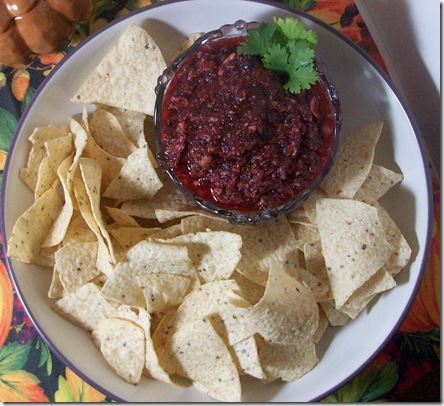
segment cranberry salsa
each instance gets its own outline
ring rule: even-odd
[[[319,80],[308,90],[295,94],[283,89],[285,78],[265,68],[258,57],[241,55],[235,51],[245,36],[239,36],[210,41],[200,47],[183,61],[171,81],[164,95],[161,117],[161,141],[168,164],[183,184],[194,194],[220,207],[243,212],[259,211],[279,206],[292,199],[307,188],[321,172],[328,158],[333,142],[334,116],[329,96]]]

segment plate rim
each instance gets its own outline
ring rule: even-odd
[[[426,145],[412,112],[405,100],[390,78],[371,56],[344,34],[320,19],[310,14],[274,0],[231,0],[241,2],[258,3],[273,7],[304,18],[322,27],[344,42],[365,59],[376,71],[390,88],[406,115],[409,123],[412,127],[421,154],[426,181],[428,214],[427,219],[426,243],[417,279],[408,302],[399,319],[395,324],[385,339],[362,365],[341,381],[327,391],[322,393],[309,401],[316,402],[327,397],[355,377],[371,363],[393,337],[409,311],[415,299],[425,272],[430,252],[433,218],[433,195],[431,173]],[[136,15],[148,12],[154,8],[169,6],[179,3],[196,2],[200,0],[165,0],[132,11],[108,23],[83,40],[58,63],[41,83],[37,89],[32,99],[20,117],[8,150],[4,168],[1,188],[0,211],[1,215],[0,222],[2,238],[2,248],[4,256],[4,261],[15,292],[22,302],[27,313],[40,337],[57,358],[83,380],[110,399],[117,402],[129,402],[95,382],[70,362],[61,351],[52,342],[36,321],[20,288],[15,276],[11,260],[7,255],[6,224],[5,220],[6,186],[8,182],[10,164],[22,128],[29,114],[40,95],[57,72],[86,45],[104,32]]]

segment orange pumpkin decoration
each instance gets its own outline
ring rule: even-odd
[[[438,181],[436,177],[432,177],[434,194],[434,219],[431,246],[428,262],[418,293],[409,311],[400,328],[400,331],[406,332],[429,331],[440,328],[440,307],[441,299],[440,295],[441,279],[441,268],[440,257],[441,247],[439,225],[441,224],[440,217],[440,190]]]
[[[19,67],[27,63],[37,54],[48,54],[56,51],[66,44],[74,32],[75,24],[86,20],[90,18],[94,9],[94,0],[0,0],[0,64],[15,67]]]
[[[0,261],[0,347],[2,347],[9,333],[11,326],[13,310],[13,291],[11,283],[8,274],[4,265],[2,261]]]

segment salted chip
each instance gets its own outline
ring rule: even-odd
[[[317,202],[317,217],[319,230],[321,238],[322,250],[326,265],[332,293],[338,309],[342,307],[348,298],[384,265],[394,252],[393,246],[388,242],[385,231],[379,219],[378,210],[374,207],[362,202],[346,199],[323,199]]]
[[[129,155],[118,176],[110,183],[102,196],[121,200],[150,199],[159,191],[163,185],[148,155],[148,146],[146,143],[137,149]]]
[[[356,193],[367,178],[373,163],[374,154],[375,148],[380,136],[383,125],[383,121],[377,121],[366,126],[358,130],[345,138],[331,170],[321,185],[328,197],[337,198],[353,198]]]
[[[195,32],[197,33],[192,33],[187,36],[182,42],[179,47],[174,53],[170,59],[169,65],[170,64],[174,61],[175,57],[176,58],[194,44],[196,40],[200,38],[203,34],[202,32]]]
[[[58,179],[50,189],[46,192],[29,207],[18,219],[13,227],[12,233],[8,242],[8,257],[15,258],[27,263],[36,263],[39,259],[41,255],[42,245],[52,225],[63,206],[63,198],[59,195],[58,190],[60,183]]]
[[[163,331],[161,330],[157,331],[156,338],[157,346],[162,347],[169,338],[173,332],[180,328],[184,325],[206,317],[210,317],[218,333],[223,337],[225,341],[233,345],[255,334],[244,328],[243,315],[243,311],[247,308],[251,307],[251,304],[241,297],[239,288],[236,282],[232,280],[224,280],[206,283],[192,290],[184,299],[179,307],[170,320],[161,324],[158,328],[164,327]]]
[[[135,24],[131,24],[125,30],[92,73],[71,100],[74,102],[88,104],[101,104],[136,111],[153,116],[156,96],[154,90],[158,78],[166,67],[166,64],[159,48],[147,31]],[[125,65],[125,69],[120,68]]]
[[[145,335],[143,329],[130,321],[116,318],[105,319],[100,320],[93,332],[93,339],[97,342],[104,357],[109,364],[116,372],[120,376],[128,382],[132,384],[137,384],[140,380],[145,362]]]
[[[105,190],[113,179],[118,176],[119,173],[125,162],[125,159],[113,155],[100,148],[90,134],[87,119],[87,112],[84,108],[83,119],[84,126],[72,119],[70,122],[71,131],[74,133],[79,145],[77,149],[76,156],[74,160],[74,165],[79,161],[81,157],[86,158],[90,158],[98,162],[102,170],[102,180],[101,189]],[[74,177],[75,172],[73,167],[70,171]]]
[[[316,211],[316,203],[319,199],[324,198],[328,197],[327,196],[321,189],[322,188],[316,188],[312,193],[305,201],[302,206],[303,209],[305,213],[309,219],[311,224],[316,226],[317,224]]]
[[[313,337],[313,342],[316,344],[320,341],[328,327],[330,323],[321,305],[318,306],[319,310],[319,320],[318,327]]]
[[[262,380],[266,379],[261,363],[259,352],[255,336],[251,336],[237,343],[228,348],[233,350],[234,354],[232,354],[233,358],[238,365],[239,373],[241,375],[246,374]]]
[[[199,273],[200,279],[204,282],[210,282],[216,280],[229,279],[241,259],[242,238],[237,234],[224,231],[210,231],[206,232],[201,232],[185,234],[168,240],[161,241],[167,244],[184,245],[188,248],[188,252],[191,260]]]
[[[116,266],[103,287],[102,294],[108,298],[119,303],[140,307],[146,307],[146,301],[143,293],[143,289],[138,285],[137,278],[150,273],[166,273],[182,275],[190,278],[194,278],[195,274],[194,266],[189,258],[187,248],[182,246],[177,246],[145,241],[141,241],[129,250],[126,255]]]
[[[160,223],[163,224],[173,220],[189,216],[200,215],[212,217],[207,211],[201,209],[187,210],[181,210],[183,211],[175,210],[155,209],[155,216]]]
[[[162,188],[157,192],[153,198],[149,199],[141,199],[129,201],[125,201],[122,206],[122,209],[130,215],[136,217],[147,219],[157,219],[156,210],[166,210],[175,212],[186,211],[190,211],[198,209],[197,204],[186,198],[169,179],[160,175],[160,179],[163,184]]]
[[[101,148],[112,155],[123,158],[127,158],[130,154],[136,150],[136,146],[132,142],[125,133],[117,118],[110,112],[103,109],[99,108],[94,111],[89,122],[89,129],[92,137],[100,148]]]
[[[181,229],[181,225],[179,224],[173,224],[173,225],[163,228],[158,231],[157,231],[151,235],[151,238],[156,239],[160,239],[165,240],[173,238],[178,236],[182,234]]]
[[[345,313],[353,319],[360,313],[375,296],[377,294],[393,288],[397,285],[392,276],[383,268],[375,274],[362,286],[356,291],[353,294],[341,308],[340,310]]]
[[[287,219],[283,216],[273,221],[266,222],[257,226],[241,225],[240,226],[231,224],[226,221],[211,218],[203,216],[192,216],[181,220],[183,234],[202,231],[209,229],[213,231],[226,231],[239,234],[242,238],[241,258],[236,269],[247,278],[256,283],[264,286],[267,284],[269,269],[275,266],[285,270],[289,274],[296,275],[299,264],[299,256],[293,231]]]
[[[136,278],[139,285],[142,289],[146,300],[146,307],[149,313],[155,313],[165,312],[171,308],[181,303],[191,285],[191,279],[185,276],[175,274],[163,273],[159,273],[155,274],[148,274],[142,275]]]
[[[88,198],[89,206],[93,219],[99,230],[102,238],[98,238],[105,242],[113,263],[115,262],[113,247],[103,216],[101,209],[101,187],[102,169],[97,161],[89,158],[81,158],[79,161],[80,172],[84,183],[84,189]]]
[[[247,301],[253,305],[257,303],[262,297],[265,291],[265,287],[261,285],[255,283],[245,277],[239,272],[235,271],[230,278],[237,282],[241,291],[241,296],[244,297]]]
[[[297,278],[300,283],[310,292],[318,303],[328,293],[329,289],[329,284],[322,281],[318,277],[302,267],[299,267],[297,274]]]
[[[39,167],[37,182],[35,189],[35,199],[39,197],[52,186],[58,175],[57,172],[60,165],[71,155],[73,147],[73,135],[68,132],[67,135],[46,141],[45,146],[47,153],[45,158],[43,158]]]
[[[258,303],[252,307],[247,309],[245,313],[246,317],[245,321],[246,329],[258,333],[267,340],[274,343],[295,345],[305,336],[312,337],[317,329],[319,316],[318,306],[312,294],[295,278],[289,275],[282,269],[276,266],[270,269],[269,278],[264,295]]]
[[[108,318],[113,316],[117,309],[117,304],[109,301],[102,295],[99,287],[92,282],[88,282],[73,292],[64,296],[53,304],[53,309],[59,314],[74,324],[90,332],[94,331],[100,320]]]
[[[258,336],[258,347],[260,356],[261,364],[265,374],[265,381],[270,382],[279,379],[289,382],[294,381],[307,373],[315,367],[319,361],[316,352],[316,348],[311,336],[299,338],[297,343],[290,345],[280,344],[266,340]]]
[[[102,105],[101,104],[100,108],[105,109],[116,117],[129,140],[137,147],[143,146],[145,142],[144,125],[146,115],[142,113],[136,111],[125,109]]]
[[[62,242],[66,234],[67,229],[71,221],[74,211],[74,205],[71,192],[71,187],[68,183],[69,170],[72,166],[73,160],[73,155],[66,158],[60,165],[57,170],[58,176],[63,189],[64,199],[64,205],[51,227],[42,246],[47,247],[55,246]]]
[[[324,258],[322,254],[322,246],[320,240],[318,240],[313,242],[305,244],[303,249],[304,253],[305,262],[307,271],[311,273],[319,279],[324,285],[328,287],[327,291],[322,297],[323,300],[329,300],[333,298],[330,288],[330,282],[326,267]]]
[[[182,376],[192,381],[195,386],[210,396],[220,401],[229,402],[241,402],[241,386],[238,372],[235,364],[225,344],[213,328],[210,319],[202,318],[184,325],[173,334],[171,339],[160,355],[160,363],[169,374]]]
[[[64,295],[64,289],[60,279],[59,273],[56,266],[54,265],[51,281],[50,287],[48,291],[48,298],[53,299],[59,299],[63,297]]]
[[[142,240],[146,240],[155,233],[161,230],[160,228],[129,227],[121,226],[123,227],[113,228],[109,230],[110,235],[126,250],[131,248]]]
[[[332,326],[342,326],[348,323],[352,318],[341,310],[336,308],[334,300],[327,300],[320,303],[320,305],[325,313],[327,318],[329,322]]]
[[[145,339],[145,364],[142,373],[143,375],[178,386],[173,382],[163,368],[160,366],[157,354],[155,350],[151,336],[151,328],[152,322],[150,314],[148,313],[146,309],[132,307],[125,305],[120,305],[113,318],[130,321],[139,327],[144,331]]]
[[[57,250],[55,254],[55,265],[59,273],[60,279],[65,291],[71,293],[100,274],[100,270],[96,268],[97,260],[97,254],[98,246],[97,242],[72,242]]]
[[[40,165],[47,153],[45,146],[45,142],[58,138],[66,136],[69,132],[69,127],[66,125],[59,127],[48,125],[50,126],[36,128],[31,135],[29,139],[32,144],[31,150],[28,157],[28,161],[26,167],[20,169],[19,176],[27,185],[32,191],[35,191],[37,183]]]
[[[408,263],[412,253],[412,249],[396,224],[385,209],[380,205],[376,203],[375,206],[378,210],[379,218],[384,229],[388,240],[395,250],[394,252],[385,265],[385,268],[393,275],[395,275],[401,271]]]
[[[317,227],[311,224],[299,223],[291,223],[291,227],[293,231],[295,237],[296,243],[297,248],[302,251],[306,243],[312,243],[320,239],[319,233]]]
[[[139,223],[131,216],[129,215],[124,211],[119,208],[115,207],[104,206],[105,210],[108,215],[114,220],[114,225],[128,227],[141,227]]]
[[[403,179],[403,175],[378,165],[373,164],[369,173],[366,179],[354,197],[354,199],[359,200],[372,205],[377,202],[380,198],[386,194],[388,190],[389,190]]]

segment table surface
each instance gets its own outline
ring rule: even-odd
[[[358,375],[324,400],[330,402],[384,401],[440,401],[440,232],[440,182],[432,170],[432,179],[434,199],[434,223],[430,256],[420,288],[409,312],[398,330],[378,356]],[[56,357],[37,334],[13,288],[2,254],[0,266],[0,402],[86,402],[113,401],[93,387],[84,382]],[[0,73],[0,168],[2,176],[5,161],[17,122],[38,87],[51,70],[74,47],[94,31],[118,17],[131,11],[161,1],[139,0],[118,1],[112,0],[96,0],[96,10],[92,20],[77,31],[71,44],[64,50],[48,55],[38,56],[30,65],[20,69],[4,68]],[[303,10],[329,23],[361,46],[389,74],[387,66],[361,14],[348,19],[347,8],[353,6],[353,0],[274,0]]]

